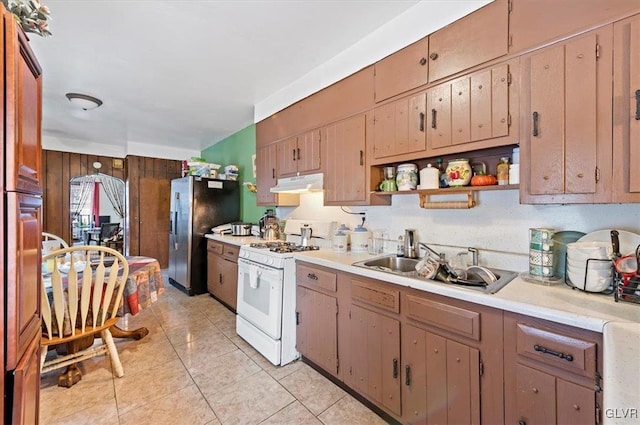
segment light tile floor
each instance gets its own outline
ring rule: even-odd
[[[386,424],[383,420],[355,399],[307,365],[298,361],[282,367],[273,366],[235,333],[235,315],[208,295],[189,297],[169,285],[157,302],[137,315],[124,317],[120,324],[122,328],[133,329],[143,326],[149,328],[150,334],[140,341],[115,340],[126,375],[114,379],[108,358],[101,356],[82,362],[83,379],[70,389],[58,387],[57,380],[60,370],[43,374],[41,380],[40,407],[40,423],[45,425],[64,424],[118,425],[141,424],[201,425],[228,424]]]

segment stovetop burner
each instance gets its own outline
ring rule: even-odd
[[[270,250],[271,252],[280,253],[299,252],[306,251],[319,250],[319,246],[314,245],[312,246],[306,246],[291,244],[285,246],[271,247]]]
[[[250,247],[254,248],[263,249],[269,249],[269,251],[276,253],[281,253],[300,252],[305,251],[318,250],[319,246],[315,245],[305,246],[299,245],[291,242],[277,241],[268,241],[270,242],[255,243],[251,243]]]
[[[266,242],[256,243],[250,243],[250,247],[255,248],[268,249],[274,248],[287,247],[291,245],[292,245],[292,243],[281,241],[264,241]]]

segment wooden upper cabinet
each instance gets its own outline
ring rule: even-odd
[[[640,77],[640,24],[640,14],[614,25],[614,72],[613,133],[614,137],[613,156],[613,202],[640,202],[640,142]]]
[[[325,127],[323,131],[322,155],[324,164],[324,205],[363,204],[367,198],[366,135],[366,116],[362,114]]]
[[[480,71],[434,86],[427,90],[427,147],[429,155],[456,153],[462,150],[476,149],[517,143],[516,132],[510,129],[511,122],[509,105],[511,97],[516,97],[511,93],[510,82],[512,80],[510,68],[514,68],[515,61],[503,64]],[[458,145],[467,144],[481,141],[482,145],[477,144],[472,147],[455,147]],[[513,109],[517,111],[515,103]]]
[[[277,149],[275,144],[271,144],[257,149],[256,156],[256,173],[257,195],[256,194],[257,205],[275,205],[276,198],[276,194],[270,192],[270,188],[274,187],[277,183],[276,166],[276,153]]]
[[[320,130],[312,130],[296,137],[292,137],[277,143],[277,176],[282,177],[293,176],[297,174],[301,174],[320,171]]]
[[[610,22],[616,18],[635,12],[640,12],[640,2],[636,0],[561,0],[511,0],[510,23],[510,42],[509,53],[515,53],[550,42],[564,36],[575,34],[580,31],[601,23]]]
[[[541,50],[525,58],[526,66],[523,81],[527,81],[528,87],[524,87],[525,95],[522,121],[524,125],[521,142],[524,148],[523,158],[525,191],[521,193],[521,200],[526,203],[548,202],[605,202],[610,199],[611,169],[611,84],[612,30],[609,26]]]
[[[394,53],[378,62],[374,65],[375,71],[375,101],[379,102],[427,83],[428,81],[428,62],[427,58],[429,46],[429,39],[426,37]]]
[[[428,81],[432,82],[507,54],[508,50],[508,33],[509,23],[508,0],[496,0],[491,3],[441,29],[429,35],[429,50]]]
[[[41,158],[41,130],[42,70],[30,47],[23,31],[19,28],[14,20],[5,16],[5,58],[6,62],[5,71],[5,114],[6,166],[6,190],[17,190],[39,194],[42,193]]]
[[[317,128],[355,114],[363,112],[371,108],[374,104],[374,66],[371,65],[317,92],[262,120],[256,124],[256,145],[260,147],[296,135],[313,128]]]
[[[390,161],[390,157],[414,153],[420,153],[416,156],[424,156],[426,145],[425,129],[426,121],[426,93],[420,93],[374,108],[374,126],[373,155],[374,159],[385,158],[385,161]]]

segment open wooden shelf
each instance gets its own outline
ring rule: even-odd
[[[470,186],[450,188],[446,188],[418,190],[383,192],[371,192],[371,197],[388,197],[392,195],[419,195],[420,199],[420,207],[428,209],[468,209],[472,208],[476,205],[475,198],[475,192],[494,190],[515,190],[519,189],[519,185],[515,184],[513,185]],[[429,201],[429,196],[434,195],[467,195],[467,201]]]

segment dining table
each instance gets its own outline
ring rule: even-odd
[[[122,317],[128,314],[135,316],[142,310],[151,306],[165,290],[160,264],[158,260],[154,258],[141,256],[125,256],[129,267],[129,273],[126,280],[120,307],[118,311],[118,316]],[[79,381],[82,375],[78,365],[74,363],[66,368],[58,378],[58,385],[69,388]],[[131,330],[124,330],[115,325],[109,329],[114,338],[127,338],[139,340],[148,335],[149,331],[145,326]],[[59,346],[55,349],[60,353],[73,353],[93,345],[93,336]]]

